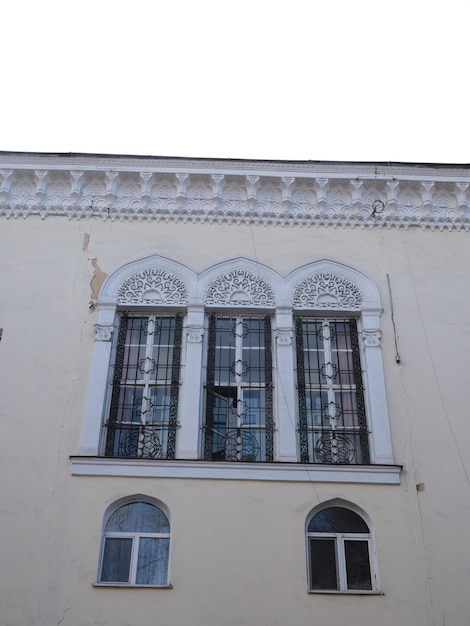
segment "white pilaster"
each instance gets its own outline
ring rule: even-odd
[[[199,305],[188,306],[187,321],[185,331],[186,337],[185,346],[184,365],[182,374],[183,382],[180,392],[179,405],[179,418],[181,426],[177,435],[178,459],[198,459],[198,446],[200,427],[200,423],[202,376],[204,312],[203,306]]]
[[[276,376],[274,382],[275,386],[277,415],[277,439],[278,449],[277,460],[281,462],[297,462],[296,407],[294,379],[293,373],[295,369],[292,345],[293,335],[293,321],[292,308],[278,308],[275,316],[276,326],[275,332]]]
[[[388,412],[381,346],[380,316],[378,312],[368,312],[364,311],[362,319],[363,325],[362,335],[364,355],[364,364],[367,377],[368,396],[369,404],[368,419],[371,432],[371,462],[377,464],[393,464],[394,462]]]
[[[81,443],[79,454],[93,456],[99,453],[98,448],[99,444],[103,410],[107,388],[107,380],[112,342],[112,334],[114,326],[115,308],[114,304],[105,305],[101,304],[97,323],[94,328],[96,332],[87,404],[84,420]]]

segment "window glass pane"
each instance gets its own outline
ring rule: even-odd
[[[342,392],[335,392],[335,402],[340,408],[340,414],[337,418],[336,424],[337,428],[344,427],[358,427],[356,396],[355,392],[349,391],[344,391]]]
[[[171,392],[170,387],[150,387],[150,398],[147,405],[147,410],[145,416],[146,423],[169,422],[169,415]]]
[[[162,345],[170,346],[174,344],[174,340],[175,322],[174,318],[159,318],[157,317],[155,321],[154,339],[153,342],[155,346]]]
[[[325,353],[321,351],[319,352],[304,352],[304,368],[305,382],[307,386],[320,386],[325,384],[327,380],[325,373],[327,372],[325,365]]]
[[[319,321],[304,321],[302,325],[303,326],[304,340],[304,345],[306,349],[317,350],[322,350],[324,345],[324,336],[328,336],[328,329],[323,329],[323,323]]]
[[[318,512],[310,521],[308,527],[308,532],[328,532],[369,533],[368,527],[364,520],[357,514],[349,509],[338,507],[331,507]]]
[[[113,513],[107,523],[106,528],[106,532],[138,532],[161,533],[169,532],[169,523],[167,518],[163,511],[159,508],[150,504],[142,502],[135,502],[123,506]]]
[[[145,344],[147,340],[148,318],[129,317],[127,323],[126,344],[139,345]]]
[[[101,576],[100,580],[103,582],[129,582],[130,563],[132,548],[132,538],[105,538],[105,543],[102,566]]]
[[[312,590],[333,590],[338,589],[338,584],[337,575],[335,539],[322,539],[312,538],[309,540],[310,554],[310,582]]]
[[[355,385],[352,358],[352,352],[332,352],[331,357],[332,364],[335,366],[336,371],[336,375],[334,378],[334,384],[349,385]]]
[[[171,376],[173,357],[173,347],[167,347],[157,346],[153,348],[153,356],[152,354],[153,361],[151,370],[149,374],[149,377],[154,380],[170,380]]]
[[[140,423],[141,417],[143,387],[121,387],[119,391],[119,403],[117,413],[116,421],[129,422],[136,422]]]
[[[351,350],[349,321],[341,322],[336,322],[330,322],[331,336],[331,344],[333,350]]]
[[[228,382],[234,379],[235,375],[235,348],[222,348],[216,347],[215,356],[215,382]]]
[[[265,360],[264,350],[256,349],[244,349],[242,351],[242,360],[241,369],[242,379],[250,383],[265,382],[265,374],[264,370],[265,366],[264,362]]]
[[[161,585],[167,584],[168,570],[169,539],[163,538],[159,538],[141,537],[139,541],[139,549],[136,576],[136,584]]]
[[[237,388],[227,387],[218,387],[214,389],[213,402],[213,427],[218,430],[227,428],[231,426],[236,426],[237,392]]]
[[[265,393],[264,389],[256,390],[248,390],[243,390],[242,417],[241,421],[242,425],[264,425],[265,421]]]
[[[246,348],[257,348],[264,347],[264,320],[260,318],[255,318],[251,319],[247,318],[242,321],[243,346]]]
[[[345,550],[347,581],[347,589],[356,590],[372,590],[368,541],[345,540],[344,544]]]
[[[127,346],[125,350],[122,377],[123,380],[136,380],[143,379],[145,370],[149,368],[145,358],[145,346]]]
[[[307,426],[312,427],[320,427],[329,425],[329,421],[327,413],[324,409],[328,404],[328,397],[327,392],[314,390],[306,392],[305,403],[306,401],[306,408]]]

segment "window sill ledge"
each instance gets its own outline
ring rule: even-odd
[[[71,456],[71,474],[78,476],[96,476],[207,479],[245,480],[303,482],[358,483],[381,484],[400,484],[401,465],[311,465],[292,463],[243,463],[179,460],[128,459],[90,456]]]
[[[338,590],[308,590],[309,595],[325,594],[328,595],[356,595],[381,596],[385,595],[383,591],[375,590],[344,590],[346,591]]]
[[[127,583],[97,582],[92,583],[92,587],[120,588],[139,589],[173,589],[173,585],[170,584],[166,585],[153,585],[131,584]]]

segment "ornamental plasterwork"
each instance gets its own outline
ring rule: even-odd
[[[110,341],[112,337],[113,330],[113,326],[107,325],[102,325],[96,324],[95,329],[96,341]]]
[[[0,155],[0,216],[16,218],[62,216],[72,219],[132,220],[240,224],[307,227],[414,228],[437,230],[470,230],[470,168],[462,166],[447,167],[384,165],[278,162],[256,163],[252,162],[155,159],[144,160],[80,157],[4,156]],[[383,210],[378,211],[373,208],[378,199],[383,205]]]
[[[377,330],[365,330],[362,332],[362,336],[365,346],[370,347],[379,347],[381,339],[381,332],[378,328]]]
[[[282,346],[288,346],[292,345],[292,339],[293,333],[291,329],[286,330],[282,329],[278,329],[276,335],[276,339],[277,345]]]
[[[344,277],[330,272],[321,272],[308,277],[301,282],[295,289],[293,293],[293,305],[294,309],[320,309],[357,310],[361,308],[362,300],[362,294],[358,287]]]
[[[275,306],[275,296],[274,291],[267,281],[244,269],[238,269],[224,273],[211,282],[206,292],[205,305],[271,308]]]
[[[164,270],[157,268],[152,268],[137,272],[125,281],[123,283],[119,289],[117,299],[118,304],[179,305],[187,305],[188,301],[188,291],[186,285],[177,277],[173,274]]]
[[[202,327],[189,326],[187,330],[187,339],[188,343],[202,343],[203,331]]]

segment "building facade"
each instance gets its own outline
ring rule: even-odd
[[[460,626],[466,623],[469,606],[466,591],[470,554],[465,538],[470,506],[470,436],[466,397],[470,381],[465,355],[469,352],[470,172],[468,166],[327,162],[283,162],[21,153],[0,153],[1,329],[0,348],[3,488],[2,493],[2,625],[59,624],[70,626],[195,623],[206,626],[312,624]]]

